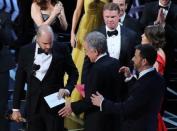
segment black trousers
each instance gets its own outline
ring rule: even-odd
[[[48,107],[47,109],[46,106],[47,106],[46,103],[45,104],[44,100],[41,100],[41,102],[38,106],[37,112],[32,114],[29,114],[28,127],[27,131],[64,131],[64,119],[61,117],[56,113],[51,112]],[[40,98],[42,99],[44,98]]]
[[[8,122],[5,118],[5,112],[7,111],[8,103],[8,94],[9,78],[9,71],[4,71],[6,72],[0,72],[0,131],[8,131],[8,129],[9,131]]]

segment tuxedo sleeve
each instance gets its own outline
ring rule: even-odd
[[[152,103],[155,102],[156,104],[160,104],[161,103],[161,99],[164,92],[163,91],[164,87],[165,89],[165,83],[161,81],[162,83],[161,85],[155,84],[155,86],[149,85],[151,84],[143,83],[146,85],[139,84],[139,82],[136,86],[136,87],[135,91],[131,93],[125,101],[121,102],[119,102],[115,103],[109,100],[105,99],[104,100],[102,104],[102,108],[103,112],[111,113],[112,114],[116,114],[122,116],[130,116],[138,113],[142,113],[146,110],[148,110]],[[156,105],[159,106],[160,108],[160,105]]]
[[[20,102],[22,95],[23,97],[24,90],[24,86],[27,78],[27,74],[24,68],[25,57],[25,53],[23,52],[26,52],[22,49],[21,48],[19,55],[19,59],[18,63],[19,61],[18,65],[15,78],[15,86],[13,98],[13,108],[16,109],[20,109]]]
[[[67,88],[70,92],[71,93],[74,87],[77,82],[78,78],[78,71],[74,63],[68,47],[66,45],[65,48],[65,52],[64,50],[65,58],[65,70],[68,75],[68,81],[67,79],[66,90]]]

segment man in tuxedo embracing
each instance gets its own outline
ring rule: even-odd
[[[64,131],[64,123],[63,118],[56,115],[48,106],[44,99],[44,97],[48,95],[53,93],[58,92],[60,96],[69,95],[77,81],[78,73],[76,68],[73,62],[67,46],[61,43],[54,43],[54,37],[53,32],[50,26],[46,25],[41,25],[38,29],[36,36],[36,40],[35,42],[23,47],[20,51],[19,58],[19,63],[18,68],[16,73],[16,77],[14,97],[13,104],[13,112],[12,117],[15,121],[20,122],[22,117],[20,111],[19,112],[20,106],[20,100],[24,86],[26,81],[28,85],[27,96],[27,102],[28,130],[31,131]],[[66,71],[69,77],[65,88],[64,85],[63,78]]]
[[[127,97],[124,101],[120,102],[114,102],[107,99],[106,96],[102,95],[98,91],[96,94],[92,94],[92,97],[91,97],[93,105],[100,107],[100,111],[104,113],[108,113],[116,115],[121,118],[120,131],[157,131],[157,117],[161,107],[161,103],[163,99],[165,91],[166,86],[165,81],[160,74],[159,75],[153,66],[155,61],[157,57],[157,52],[154,47],[148,44],[144,45],[140,45],[136,46],[135,54],[132,60],[133,60],[134,64],[134,68],[139,72],[139,76],[137,80],[130,72],[129,68],[124,66],[120,68],[120,72],[124,73],[128,87],[128,93]]]

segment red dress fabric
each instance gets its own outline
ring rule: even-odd
[[[158,63],[158,71],[162,76],[164,73],[164,71],[166,62],[159,53],[158,55],[157,53],[157,58],[156,62]]]
[[[158,127],[157,131],[168,131],[163,120],[161,115],[160,114],[159,112],[158,114]]]
[[[166,62],[160,54],[157,54],[157,58],[156,62],[158,63],[158,71],[162,76],[164,73],[164,71]],[[159,111],[158,116],[158,127],[157,131],[167,131],[167,129],[161,115]]]

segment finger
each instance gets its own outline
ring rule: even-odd
[[[125,68],[124,66],[120,68],[119,71],[120,72],[124,72]]]
[[[93,94],[92,93],[92,97],[94,98],[98,95]]]
[[[99,96],[103,96],[97,91],[96,94]]]
[[[91,97],[91,101],[93,101],[95,97],[91,96],[90,99]]]
[[[59,115],[60,116],[64,116],[62,115],[66,114],[65,110],[62,111],[58,113]]]

